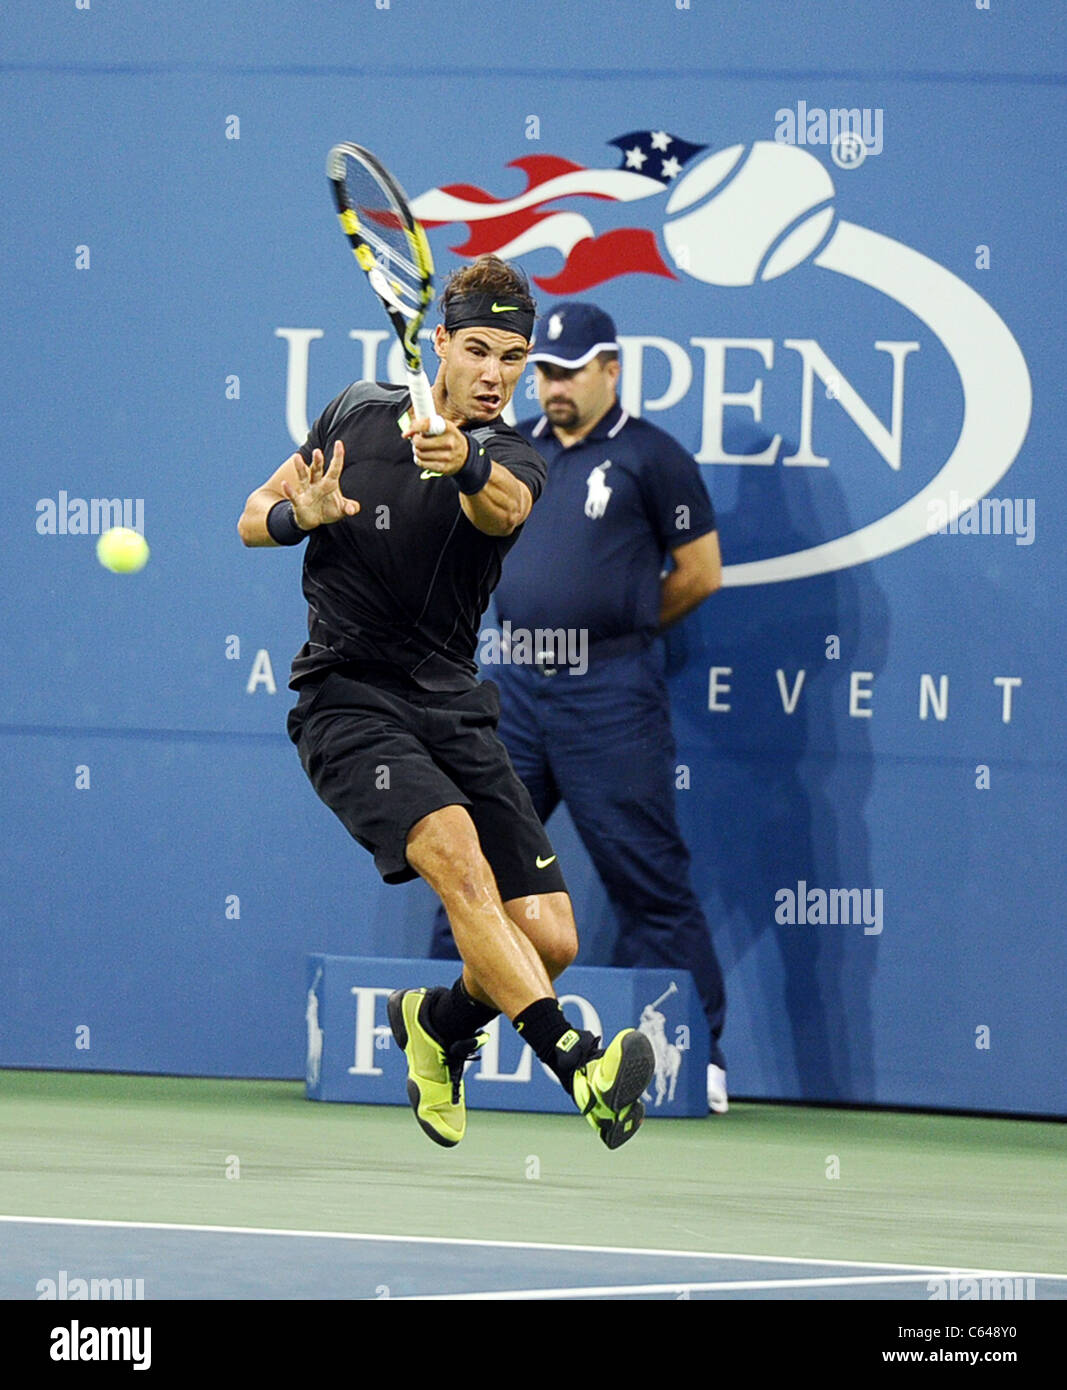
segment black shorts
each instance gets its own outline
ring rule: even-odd
[[[548,836],[495,731],[501,709],[496,685],[487,681],[459,694],[438,694],[369,682],[333,672],[313,688],[304,687],[288,719],[288,731],[316,793],[334,811],[354,839],[371,852],[384,882],[396,885],[418,877],[406,859],[407,834],[421,818],[448,805],[467,807],[503,901],[567,889]]]

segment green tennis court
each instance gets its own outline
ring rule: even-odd
[[[425,1141],[406,1108],[312,1104],[300,1084],[85,1074],[0,1071],[3,1266],[0,1295],[35,1299],[40,1279],[141,1278],[145,1297],[579,1297],[672,1296],[689,1287],[693,1297],[928,1298],[961,1270],[1013,1278],[996,1297],[1067,1297],[1062,1177],[1066,1133],[1061,1123],[738,1103],[723,1118],[648,1121],[637,1142],[610,1154],[578,1118],[475,1112],[463,1145],[444,1151]]]

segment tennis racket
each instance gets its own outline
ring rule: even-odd
[[[401,342],[415,417],[430,419],[430,434],[439,435],[445,431],[445,422],[435,411],[430,384],[423,370],[419,334],[433,298],[433,264],[426,233],[411,212],[405,193],[389,172],[368,150],[351,143],[337,144],[328,154],[327,173],[333,190],[339,221],[358,263],[383,306]]]

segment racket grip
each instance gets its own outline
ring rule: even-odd
[[[429,434],[435,436],[444,433],[446,427],[444,419],[437,414],[430,385],[424,373],[420,371],[416,373],[409,373],[409,384],[413,407],[417,418],[428,418],[430,422]]]

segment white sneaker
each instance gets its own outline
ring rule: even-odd
[[[707,1074],[707,1094],[709,1110],[717,1114],[725,1114],[728,1110],[728,1101],[725,1070],[714,1064],[709,1064]]]

